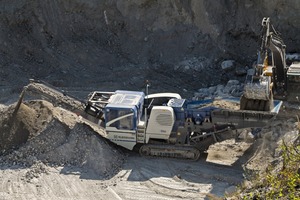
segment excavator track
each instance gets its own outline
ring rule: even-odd
[[[184,159],[188,159],[193,160],[195,161],[199,159],[200,155],[200,151],[194,147],[190,146],[186,146],[166,145],[159,145],[151,144],[148,144],[141,146],[139,151],[140,155],[144,156],[163,157],[167,157]]]

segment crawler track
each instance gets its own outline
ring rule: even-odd
[[[151,144],[147,145],[142,145],[139,151],[142,156],[147,156],[164,157],[181,158],[194,160],[198,160],[200,156],[200,151],[197,149],[191,146],[184,146],[166,145],[157,145]]]

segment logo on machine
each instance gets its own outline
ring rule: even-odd
[[[123,139],[134,140],[135,138],[134,137],[126,136],[118,135],[114,135],[114,139]]]

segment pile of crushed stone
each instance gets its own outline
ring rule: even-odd
[[[271,164],[277,167],[280,167],[279,162],[280,164],[282,160],[281,155],[281,150],[280,145],[281,147],[283,141],[286,145],[291,145],[295,143],[295,141],[299,139],[298,123],[296,119],[292,118],[285,120],[277,120],[272,123],[269,127],[264,127],[261,131],[257,133],[256,138],[252,146],[252,157],[248,159],[244,166],[246,171],[254,171],[264,173],[266,168]]]
[[[75,114],[58,107],[54,107],[49,103],[45,101],[34,101],[22,105],[15,119],[11,119],[11,112],[15,106],[9,106],[1,110],[1,119],[0,123],[1,131],[1,144],[0,165],[28,167],[33,170],[27,172],[27,178],[32,178],[40,173],[46,172],[47,166],[75,166],[85,171],[90,171],[103,178],[108,177],[118,171],[124,160],[123,154],[109,144],[106,140],[99,135],[88,125],[80,122]],[[18,139],[22,134],[26,135],[22,140]],[[14,126],[4,126],[8,123]],[[19,130],[13,127],[19,127]]]

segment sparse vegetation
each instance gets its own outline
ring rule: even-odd
[[[274,171],[268,171],[264,182],[267,188],[265,194],[268,199],[276,199],[280,198],[293,199],[299,199],[300,193],[300,167],[299,169],[300,163],[300,146],[299,144],[295,146],[291,145],[287,145],[283,142],[282,149],[282,168],[278,173],[274,173]]]
[[[246,189],[244,187],[240,187],[243,192],[242,199],[295,199],[293,200],[300,199],[300,148],[299,137],[295,144],[287,145],[284,141],[281,147],[281,162],[275,166],[271,165],[267,168],[266,172],[262,175],[256,176],[252,182],[253,182],[254,187]],[[299,127],[299,120],[298,122],[298,129]]]

